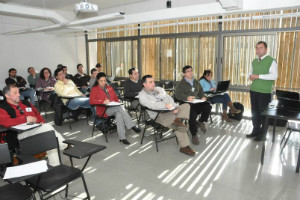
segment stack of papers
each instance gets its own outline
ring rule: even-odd
[[[22,130],[22,131],[31,129],[42,125],[39,123],[30,124],[29,123],[25,123],[15,126],[10,127],[18,130]]]
[[[122,105],[122,103],[118,102],[112,102],[114,101],[110,102],[107,104],[105,105],[112,106]]]
[[[44,160],[40,161],[39,161],[27,164],[17,166],[9,167],[6,168],[6,171],[3,179],[7,179],[16,178],[24,176],[32,175],[40,173],[45,172],[48,170],[47,162]]]

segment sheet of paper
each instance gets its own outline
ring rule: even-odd
[[[192,101],[186,101],[184,102],[195,104],[205,102],[204,100],[199,99],[195,99]]]
[[[106,105],[111,106],[122,105],[122,103],[118,102],[112,102],[114,101],[110,102]]]
[[[176,109],[176,107],[174,106],[170,109],[166,108],[160,109],[152,109],[155,110],[159,111],[166,110],[166,111],[169,110],[171,111]]]
[[[10,127],[16,129],[21,130],[26,130],[31,129],[42,125],[40,124],[30,124],[25,123],[15,126]]]
[[[16,166],[11,167],[7,167],[4,177],[4,179],[9,179],[14,178],[31,175],[40,173],[45,172],[48,170],[47,162],[44,160],[40,161],[39,161],[27,164]]]

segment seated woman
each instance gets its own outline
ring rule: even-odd
[[[52,74],[50,69],[48,68],[43,68],[40,72],[40,77],[36,82],[35,88],[40,94],[42,100],[50,101],[53,102],[54,94],[54,84],[56,83],[56,79],[52,77],[51,73]]]
[[[101,104],[107,104],[110,102],[119,102],[119,100],[117,96],[112,87],[106,84],[106,74],[102,72],[101,72],[96,76],[96,81],[94,87],[92,87],[90,94],[90,104],[92,105],[96,105],[96,112],[98,116],[102,116],[106,117],[111,116],[115,116],[116,121],[117,125],[117,131],[119,136],[120,142],[124,142],[122,143],[127,145],[131,144],[127,141],[125,134],[126,130],[125,127],[128,129],[132,129],[137,133],[141,131],[133,122],[131,118],[127,112],[125,110],[123,106],[118,106],[108,107],[105,112],[105,107],[98,105]]]
[[[225,120],[226,122],[230,122],[233,120],[229,119],[229,118],[227,114],[227,106],[231,107],[230,108],[230,112],[236,114],[241,112],[241,110],[239,110],[235,109],[229,95],[226,93],[222,94],[224,95],[217,95],[212,97],[211,100],[212,103],[221,103],[223,104],[222,109],[223,107],[222,121]],[[212,80],[212,71],[210,70],[205,70],[201,78],[200,79],[200,83],[202,87],[204,92],[207,92],[216,90],[215,80]]]

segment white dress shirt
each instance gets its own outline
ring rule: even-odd
[[[274,59],[269,70],[269,74],[267,74],[259,75],[259,79],[268,80],[276,80],[278,76],[278,65],[276,61]],[[249,75],[249,76],[253,74],[253,67],[251,63],[251,65]],[[265,58],[268,55],[263,55],[265,56],[261,57],[261,60]]]

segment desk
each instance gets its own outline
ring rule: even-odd
[[[272,142],[273,144],[275,140],[276,124],[277,119],[290,120],[300,121],[300,112],[296,112],[282,109],[277,109],[276,106],[277,105],[276,102],[272,101],[271,105],[273,106],[268,108],[262,112],[262,115],[266,117],[265,118],[264,122],[266,126],[264,127],[268,127],[268,122],[269,118],[273,118],[274,119],[273,130]],[[263,142],[263,144],[261,156],[261,163],[263,166],[264,160],[265,146],[265,142]],[[296,173],[299,173],[300,160],[298,155],[298,157],[297,165],[296,169]],[[299,152],[300,154],[300,150],[299,148]],[[267,130],[264,131],[267,132]]]
[[[74,140],[65,140],[64,143],[75,146],[64,151],[63,154],[67,155],[70,159],[71,165],[73,168],[73,162],[72,158],[82,159],[83,158],[88,157],[82,169],[81,168],[82,173],[85,168],[92,155],[96,153],[105,149],[106,149],[106,146],[93,144],[92,143],[82,142]]]

